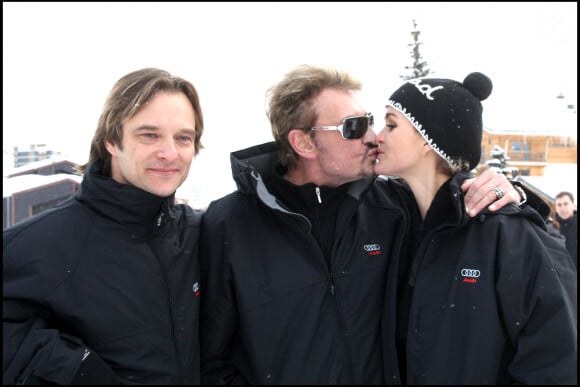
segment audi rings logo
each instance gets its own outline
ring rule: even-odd
[[[377,244],[367,244],[369,245],[364,245],[364,250],[368,252],[370,252],[380,250],[380,246]]]
[[[467,277],[476,278],[480,277],[480,270],[474,269],[467,269],[465,268],[461,270],[461,274],[463,277]]]
[[[367,244],[363,246],[363,247],[365,251],[369,256],[373,256],[380,255],[381,253],[381,248],[379,244]]]

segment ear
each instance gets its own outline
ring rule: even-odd
[[[425,157],[429,152],[434,152],[431,146],[426,142],[424,142],[422,148],[422,152]]]
[[[299,156],[302,157],[311,159],[316,156],[315,151],[316,148],[313,142],[309,131],[305,131],[300,129],[292,129],[288,135],[288,139],[289,143]]]
[[[108,152],[113,156],[117,155],[118,149],[118,147],[113,143],[109,141],[105,141],[105,146]]]

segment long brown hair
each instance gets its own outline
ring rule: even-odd
[[[91,145],[89,160],[86,164],[79,167],[78,171],[83,174],[91,163],[95,163],[103,176],[110,176],[111,170],[111,156],[105,147],[106,142],[112,142],[122,149],[122,127],[124,122],[134,116],[158,91],[183,92],[190,101],[195,113],[195,156],[202,149],[201,138],[203,131],[203,116],[197,91],[191,83],[182,78],[174,76],[168,72],[157,68],[145,68],[127,74],[117,81],[106,99]]]

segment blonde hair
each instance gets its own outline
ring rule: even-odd
[[[313,127],[319,115],[313,101],[324,89],[333,88],[346,91],[358,91],[362,89],[362,83],[350,76],[347,72],[336,69],[320,67],[309,65],[301,65],[285,75],[283,79],[267,91],[267,115],[270,121],[273,136],[278,146],[280,161],[284,166],[291,166],[297,161],[298,156],[288,142],[288,135],[291,129]]]

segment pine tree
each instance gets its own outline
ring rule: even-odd
[[[493,168],[498,172],[500,172],[510,179],[511,179],[519,175],[519,169],[516,167],[512,167],[508,165],[510,158],[506,153],[504,149],[498,145],[494,145],[493,149],[491,150],[490,155],[491,159],[487,160],[485,164]]]
[[[504,149],[498,145],[494,145],[492,150],[490,152],[490,159],[486,161],[487,165],[501,169],[506,167],[509,159],[511,159],[507,155]]]
[[[419,40],[419,36],[421,31],[417,29],[417,24],[414,18],[413,23],[414,28],[411,32],[413,39],[413,43],[407,45],[413,48],[410,52],[411,57],[413,61],[413,66],[405,66],[405,69],[411,70],[411,75],[401,75],[400,77],[406,80],[418,78],[426,76],[433,72],[428,68],[427,61],[423,60],[422,56],[420,52],[420,47],[423,43]]]

